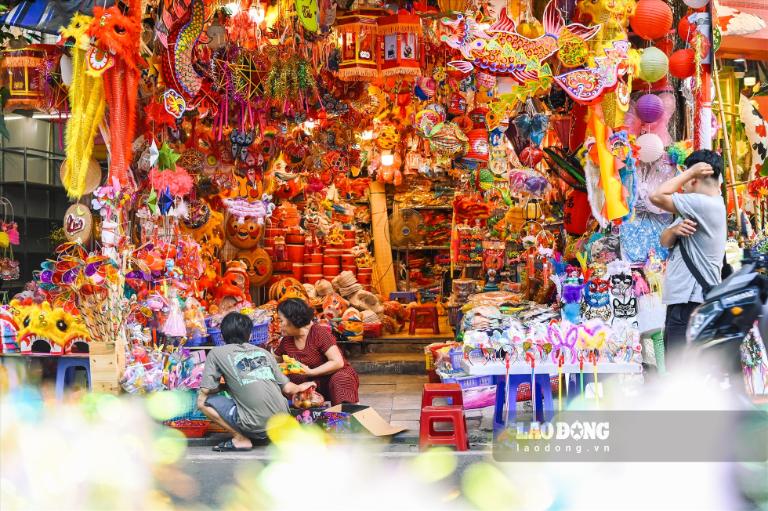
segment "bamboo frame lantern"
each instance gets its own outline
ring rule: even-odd
[[[422,28],[420,16],[412,14],[405,11],[399,13],[379,18],[377,22],[379,35],[381,39],[379,62],[381,76],[385,77],[396,76],[416,76],[421,75],[421,55],[422,51],[421,44]]]
[[[376,79],[379,75],[378,56],[378,33],[377,20],[383,12],[377,9],[362,9],[364,10],[351,11],[345,15],[337,17],[336,24],[339,45],[341,49],[341,60],[338,73],[339,79],[347,81],[363,81]]]

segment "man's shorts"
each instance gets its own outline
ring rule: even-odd
[[[266,439],[266,433],[262,432],[252,433],[248,432],[244,432],[238,422],[238,416],[237,405],[233,399],[222,395],[211,395],[206,400],[205,404],[210,407],[216,410],[220,417],[230,425],[235,430],[252,439],[261,440]]]

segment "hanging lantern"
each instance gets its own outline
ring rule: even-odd
[[[636,34],[646,40],[654,40],[663,37],[670,31],[673,21],[673,15],[669,6],[662,0],[640,0],[637,4],[634,15],[630,19],[630,25]]]
[[[383,42],[382,52],[379,58],[380,74],[385,77],[392,76],[416,76],[421,75],[421,64],[420,59],[421,49],[420,38],[422,34],[421,17],[417,15],[411,14],[405,10],[393,15],[381,17],[377,19],[378,33]]]
[[[684,79],[693,76],[695,72],[695,51],[691,48],[687,48],[685,49],[677,50],[669,57],[669,71],[671,75],[679,79]]]
[[[463,13],[466,9],[466,0],[438,0],[438,5],[442,13],[452,13],[450,12]]]
[[[8,110],[20,108],[26,108],[37,109],[43,97],[42,68],[46,55],[46,49],[50,45],[30,45],[24,48],[4,50],[0,62],[6,78],[4,81],[7,85],[10,94],[6,106]]]
[[[659,120],[662,116],[664,112],[664,105],[662,99],[653,94],[645,94],[638,99],[636,107],[637,115],[643,123],[653,123]]]
[[[378,37],[377,19],[381,16],[382,11],[374,9],[351,11],[345,15],[337,17],[336,23],[339,45],[341,49],[341,60],[339,67],[338,75],[341,80],[349,81],[372,80],[378,77],[378,53],[377,49]]]
[[[640,60],[640,70],[639,77],[643,80],[649,83],[653,83],[661,79],[667,74],[669,64],[668,57],[660,50],[654,47],[649,47],[644,50]]]

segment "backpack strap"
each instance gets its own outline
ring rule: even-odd
[[[677,245],[679,246],[683,260],[688,270],[693,276],[702,289],[703,297],[713,288],[712,284],[708,283],[699,270],[694,264],[683,242],[678,242]]]

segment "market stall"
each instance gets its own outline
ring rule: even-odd
[[[35,272],[34,281],[6,307],[3,352],[68,356],[89,352],[93,388],[138,393],[198,387],[207,349],[222,343],[219,321],[228,311],[241,311],[253,319],[252,343],[269,347],[278,340],[277,303],[292,296],[307,301],[343,344],[373,339],[395,342],[414,338],[461,342],[459,359],[442,378],[490,376],[497,386],[495,404],[509,401],[510,376],[527,374],[535,392],[538,374],[562,391],[573,376],[589,374],[594,385],[602,373],[639,374],[642,363],[663,366],[661,283],[667,252],[658,237],[673,218],[650,202],[651,191],[675,173],[691,150],[716,145],[730,156],[726,182],[735,222],[753,222],[765,210],[733,199],[740,184],[728,138],[716,128],[725,101],[709,90],[719,79],[716,52],[720,37],[714,4],[691,0],[672,7],[662,0],[579,2],[567,8],[555,1],[457,2],[386,4],[372,0],[340,3],[306,0],[287,2],[180,0],[165,2],[128,0],[72,17],[56,44],[6,48],[0,64],[9,92],[4,108],[56,111],[65,123],[61,180],[73,204],[62,222],[65,241]],[[108,170],[101,176],[94,145],[97,138],[109,148]],[[10,217],[3,222],[0,249],[16,244]],[[760,187],[753,189],[757,204],[766,196]],[[60,320],[71,332],[53,330]]]

